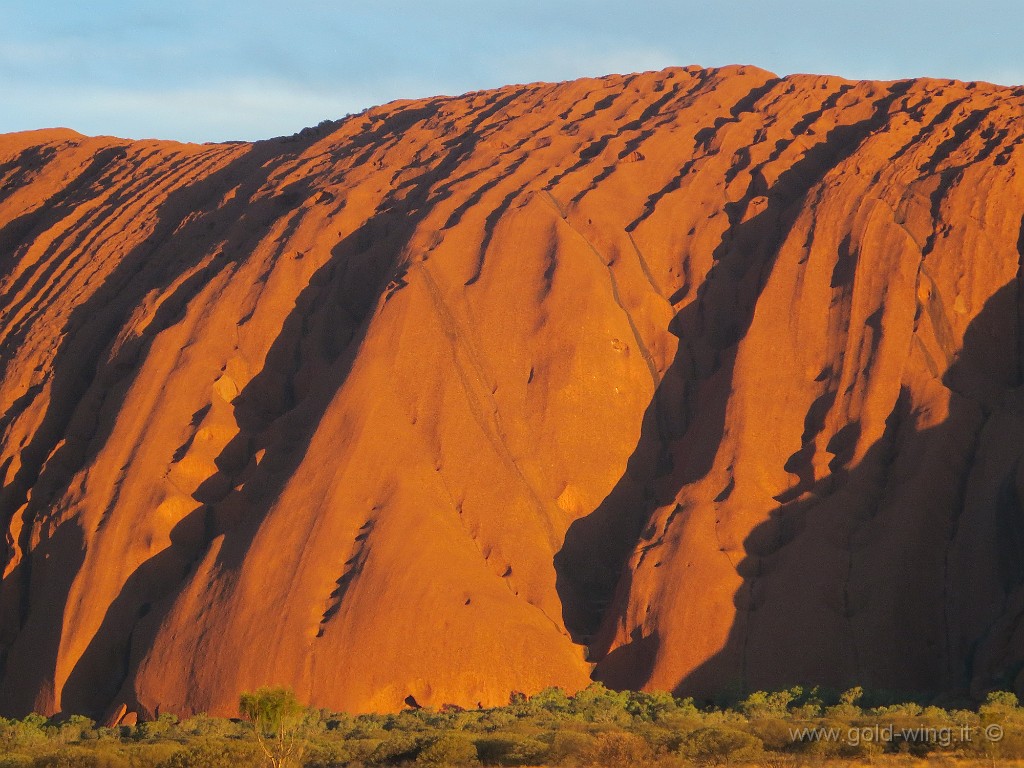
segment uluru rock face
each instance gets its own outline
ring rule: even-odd
[[[698,694],[806,683],[959,693],[1024,683],[1024,467],[1020,255],[1024,209],[1024,91],[946,81],[852,82],[830,77],[777,77],[756,68],[684,69],[391,104],[287,138],[253,144],[183,145],[42,132],[0,136],[0,567],[0,711],[233,713],[240,690],[285,683],[311,704],[354,711],[506,703],[511,692],[606,683]]]

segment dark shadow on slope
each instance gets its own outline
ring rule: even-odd
[[[940,424],[919,431],[909,391],[902,389],[881,437],[854,467],[840,459],[830,463],[830,474],[817,482],[803,484],[798,497],[785,501],[747,535],[737,571],[743,580],[733,599],[735,619],[723,649],[680,682],[677,694],[710,696],[729,685],[743,692],[819,685],[839,690],[857,685],[909,695],[967,694],[972,676],[971,662],[957,646],[958,623],[949,591],[955,582],[948,560],[971,482],[994,483],[1001,489],[1014,488],[1015,461],[1007,478],[988,479],[972,474],[983,429],[1005,407],[1007,393],[1022,386],[1017,367],[1018,346],[1017,287],[1015,280],[994,293],[967,329],[962,349],[941,380],[952,393],[947,417]],[[995,605],[1024,583],[1024,508],[1015,494],[999,493],[993,539],[975,556],[986,563],[994,553],[1004,595],[996,595]],[[838,563],[820,556],[834,538],[842,538],[846,556]],[[908,485],[917,489],[917,507],[907,510],[903,491]],[[945,471],[954,479],[950,493],[940,481]],[[841,585],[841,589],[823,593],[821,583]],[[790,617],[796,617],[804,631],[793,631]],[[853,448],[838,445],[839,455]],[[975,594],[980,602],[992,596]]]
[[[756,167],[745,198],[726,206],[730,224],[714,254],[715,263],[698,290],[697,297],[673,318],[669,329],[680,339],[677,352],[643,417],[639,441],[619,482],[594,512],[570,525],[562,549],[555,557],[556,583],[563,607],[563,620],[574,641],[590,646],[590,660],[601,660],[611,639],[607,631],[595,638],[601,625],[610,626],[607,609],[616,591],[628,592],[628,573],[623,572],[626,560],[635,547],[653,509],[671,503],[681,488],[707,474],[721,439],[727,399],[714,392],[705,398],[703,389],[728,392],[737,345],[749,328],[760,292],[806,194],[886,120],[888,109],[911,85],[900,81],[873,103],[873,116],[857,123],[837,126],[769,187]],[[769,84],[753,91],[733,109],[734,118],[754,109],[757,100],[765,94]],[[748,204],[760,195],[768,201],[760,212],[744,220]],[[712,144],[714,128],[701,132],[704,143]],[[657,201],[653,197],[645,212],[632,228],[649,215]]]
[[[147,560],[128,577],[116,597],[107,608],[104,618],[88,646],[76,663],[62,689],[61,708],[64,713],[84,713],[98,720],[108,714],[109,705],[129,674],[130,650],[138,626],[153,610],[155,602],[161,599],[184,578],[195,557],[202,551],[213,535],[212,519],[206,508],[200,508],[189,514],[176,524],[169,534],[170,545]],[[74,525],[66,524],[61,528],[77,530]]]

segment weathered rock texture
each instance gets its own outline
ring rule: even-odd
[[[506,702],[511,691],[583,687],[592,676],[612,684],[707,694],[731,685],[760,688],[803,682],[944,692],[1024,683],[1024,464],[1019,255],[1024,204],[1024,91],[947,81],[851,82],[831,77],[777,77],[756,68],[684,69],[391,104],[284,140],[197,146],[43,132],[0,136],[0,521],[7,538],[0,557],[0,710],[233,712],[239,690],[288,683],[309,703],[351,710]]]

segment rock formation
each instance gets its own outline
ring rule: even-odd
[[[801,683],[977,693],[994,686],[1024,687],[1024,467],[1020,256],[1024,210],[1024,90],[948,81],[857,82],[733,67],[682,69],[394,103],[276,141],[201,146],[87,137],[61,130],[0,136],[0,567],[0,712],[234,713],[239,691],[265,684],[289,684],[305,702],[350,711],[506,703],[511,692],[606,683],[704,696],[734,685],[754,689]]]

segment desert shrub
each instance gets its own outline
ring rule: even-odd
[[[585,755],[589,754],[596,742],[595,737],[587,733],[570,730],[561,730],[553,733],[547,759],[550,763],[559,764],[577,760]]]
[[[788,750],[816,760],[838,758],[852,748],[849,738],[850,726],[842,721],[825,718],[810,722],[791,721],[787,727]],[[793,733],[807,728],[809,732],[816,732],[820,735],[816,738],[794,738]],[[866,739],[856,741],[857,745],[868,743]],[[821,736],[825,733],[830,733],[829,737]],[[852,751],[857,752],[860,747],[855,747]],[[774,746],[774,742],[766,742]]]
[[[581,731],[569,730],[558,730],[548,734],[543,740],[550,740],[547,761],[553,765],[559,765],[572,762],[577,762],[585,756],[589,754],[597,740],[592,734]]]
[[[36,715],[30,715],[22,720],[8,720],[0,717],[0,754],[17,752],[35,745],[43,743],[48,739],[44,729],[46,719]]]
[[[821,717],[824,711],[824,707],[820,701],[812,700],[791,707],[789,714],[790,718],[807,720]]]
[[[544,712],[557,715],[566,715],[570,713],[572,706],[572,701],[565,691],[556,687],[552,687],[543,690],[530,698],[528,703],[530,711],[537,712]]]
[[[159,741],[150,743],[132,744],[128,750],[128,758],[132,768],[157,768],[182,748],[182,744],[178,742],[166,741]]]
[[[794,729],[803,727],[803,725],[791,719],[771,718],[763,718],[749,722],[745,729],[760,739],[766,749],[781,752],[791,750],[794,742]]]
[[[936,724],[957,724],[967,715],[972,714],[962,710],[950,709],[946,709],[936,706],[926,706],[922,713],[922,718],[931,723]]]
[[[851,740],[848,736],[845,740],[829,742],[820,741],[809,750],[810,754],[820,758],[829,757],[843,757],[849,759],[863,759],[869,762],[879,755],[891,750],[892,746],[882,741],[864,738],[855,739]],[[848,727],[846,733],[850,733]]]
[[[979,707],[976,723],[977,730],[971,742],[972,751],[992,760],[998,759],[1005,760],[1024,758],[1024,709],[1020,708],[1016,695],[1006,691],[994,691],[989,693],[984,704]],[[956,712],[950,718],[955,721],[963,720],[962,713]],[[998,738],[992,738],[992,729],[998,729]]]
[[[840,703],[823,708],[821,715],[830,719],[848,722],[858,719],[863,715],[862,711],[857,706],[850,704]]]
[[[914,718],[918,717],[923,713],[924,709],[919,703],[911,701],[903,702],[875,707],[870,710],[870,714],[874,716],[890,719],[897,718]]]
[[[483,720],[486,710],[475,709],[477,710],[466,710],[459,713],[455,721],[454,727],[465,730],[480,731],[482,727]]]
[[[299,759],[304,749],[308,709],[300,703],[291,688],[265,686],[251,692],[243,692],[239,699],[239,712],[250,725],[252,734],[273,768],[281,768]]]
[[[303,730],[307,737],[312,737],[322,735],[329,731],[347,729],[355,719],[350,716],[333,712],[327,709],[308,707],[306,710]]]
[[[394,713],[383,716],[379,721],[379,728],[384,731],[389,732],[425,732],[429,727],[421,720],[413,715],[407,710],[400,713]]]
[[[691,719],[693,726],[687,730],[695,730],[700,727],[715,725],[735,727],[743,727],[748,722],[747,718],[737,711],[729,709],[725,710],[712,709],[711,710],[699,713],[697,717]]]
[[[390,734],[375,747],[373,751],[368,757],[368,761],[373,765],[395,765],[414,760],[417,756],[422,746],[421,741],[416,735],[399,732]]]
[[[264,758],[254,743],[234,740],[204,739],[187,745],[172,754],[160,764],[158,768],[254,768],[264,763]]]
[[[485,765],[512,766],[537,765],[543,762],[549,752],[549,745],[538,739],[527,736],[521,736],[512,734],[475,739],[478,760]]]
[[[345,713],[330,713],[322,716],[324,731],[351,732],[356,726],[357,722],[357,718]]]
[[[659,726],[670,729],[678,734],[686,733],[703,726],[709,723],[707,715],[699,712],[689,713],[681,709],[673,713],[662,716],[658,723]]]
[[[661,725],[644,722],[640,722],[632,728],[631,732],[642,738],[651,748],[657,754],[669,753],[675,753],[681,745],[684,731]]]
[[[755,760],[763,754],[763,744],[756,736],[734,727],[711,726],[698,729],[685,736],[679,749],[679,755],[700,762],[716,763],[720,762],[751,761]]]
[[[357,754],[347,742],[338,741],[330,742],[317,742],[306,747],[302,763],[307,768],[335,768],[339,766],[343,766],[357,758]]]
[[[57,727],[57,738],[62,741],[67,742],[87,740],[95,740],[98,736],[95,727],[95,722],[89,718],[79,715],[72,715]]]
[[[351,761],[359,763],[369,761],[370,757],[381,743],[381,739],[365,739],[345,738],[344,743],[352,755]]]
[[[856,686],[846,690],[839,694],[839,704],[842,704],[856,707],[863,698],[864,696],[864,689],[860,686]]]
[[[779,718],[787,716],[790,703],[804,692],[800,688],[773,692],[758,691],[751,694],[741,701],[738,706],[739,711],[751,719],[774,717]]]
[[[205,714],[198,714],[181,721],[176,729],[180,734],[190,736],[223,737],[240,735],[241,729],[237,724],[227,719],[211,717]]]
[[[405,730],[415,729],[421,731],[446,730],[451,729],[459,714],[451,709],[439,710],[425,707],[423,708],[403,711],[397,717],[396,727]]]
[[[986,701],[979,708],[979,713],[983,715],[990,713],[1006,713],[1011,712],[1017,709],[1019,705],[1018,697],[1014,693],[1007,691],[992,691],[987,694]]]
[[[1011,729],[1005,729],[1004,734],[1000,740],[996,742],[986,740],[985,752],[988,756],[1003,760],[1024,760],[1024,733]]]
[[[346,737],[352,739],[372,739],[381,740],[387,738],[387,733],[384,729],[379,719],[375,717],[358,716],[347,731]]]
[[[483,713],[479,721],[480,727],[489,731],[494,731],[505,730],[515,725],[518,719],[508,708],[502,708],[488,710]]]
[[[178,718],[171,714],[165,713],[160,715],[154,720],[140,722],[134,727],[133,735],[136,740],[150,740],[167,736],[178,725]]]
[[[466,766],[478,764],[477,748],[468,738],[451,734],[443,734],[430,740],[419,752],[415,761],[417,765],[446,766]]]
[[[130,768],[129,762],[125,756],[119,752],[109,751],[102,752],[78,746],[69,746],[47,754],[36,757],[32,764],[34,768]]]
[[[659,722],[679,711],[680,705],[672,694],[664,691],[656,691],[654,692],[628,692],[625,707],[626,712],[635,719],[653,722]],[[688,702],[692,708],[692,698]]]
[[[634,734],[621,731],[608,731],[597,735],[594,743],[584,755],[585,764],[601,768],[630,768],[650,765],[654,756],[653,751],[645,740]]]
[[[612,691],[599,682],[595,682],[573,696],[571,710],[574,715],[588,722],[613,724],[629,722],[630,717],[625,708],[629,698],[629,693]]]
[[[96,727],[91,733],[92,735],[86,738],[94,738],[101,741],[121,741],[121,736],[120,729],[116,727]]]

